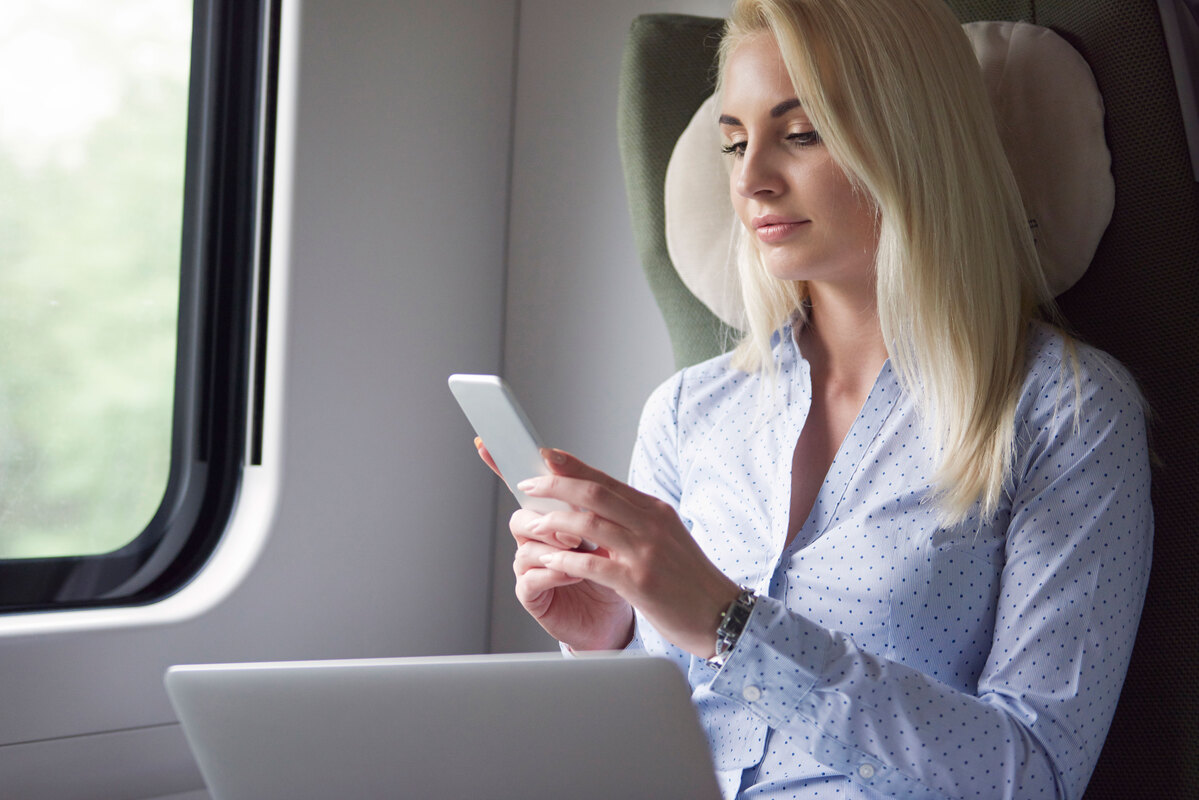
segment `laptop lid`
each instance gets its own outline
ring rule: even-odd
[[[214,800],[366,798],[518,798],[524,800],[675,797],[719,800],[709,748],[690,700],[688,684],[676,666],[664,659],[610,655],[565,659],[556,654],[535,654],[177,666],[169,668],[164,683]]]

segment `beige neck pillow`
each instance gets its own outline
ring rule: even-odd
[[[1001,138],[1020,189],[1049,285],[1056,296],[1071,287],[1085,273],[1112,215],[1115,193],[1103,127],[1104,103],[1087,62],[1065,40],[1047,28],[1019,22],[975,22],[963,26],[974,47],[997,116]],[[734,263],[734,233],[739,223],[731,206],[726,161],[720,153],[721,141],[714,98],[710,98],[699,108],[677,143],[667,170],[665,189],[666,236],[669,254],[684,284],[723,321],[738,329],[743,326],[742,300]]]

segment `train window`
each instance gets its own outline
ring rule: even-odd
[[[0,7],[0,377],[0,612],[152,602],[180,587],[203,565],[229,517],[244,465],[255,458],[265,308],[269,206],[277,0],[29,0]]]

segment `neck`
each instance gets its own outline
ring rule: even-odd
[[[808,285],[810,306],[807,323],[800,335],[801,348],[814,373],[824,379],[851,385],[871,385],[888,356],[880,325],[873,285],[866,291],[843,292],[820,285]]]

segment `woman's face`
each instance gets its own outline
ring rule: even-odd
[[[878,240],[874,205],[863,193],[855,191],[843,170],[834,161],[803,110],[773,37],[764,33],[749,36],[730,53],[725,66],[720,122],[726,152],[733,161],[730,184],[733,207],[757,246],[767,270],[777,279],[847,284],[844,288],[872,287],[874,256]]]

